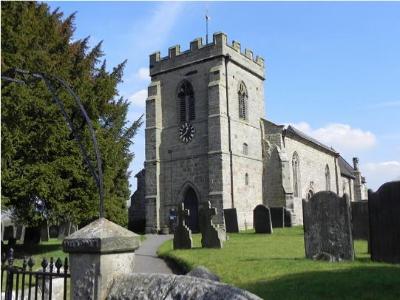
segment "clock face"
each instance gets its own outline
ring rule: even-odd
[[[183,122],[185,123],[182,123],[179,129],[179,136],[182,142],[187,143],[189,143],[193,138],[195,131],[194,127],[189,123],[187,122]]]

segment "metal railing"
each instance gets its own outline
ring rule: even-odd
[[[53,289],[63,289],[61,293],[57,290],[59,296],[55,298],[67,300],[68,292],[67,284],[70,279],[70,273],[68,273],[68,259],[65,257],[64,264],[59,257],[55,262],[52,256],[49,261],[44,257],[41,263],[41,269],[34,271],[35,262],[32,257],[23,259],[22,267],[14,266],[14,251],[11,247],[7,254],[3,253],[1,259],[1,299],[9,300],[16,299],[32,299],[39,300],[52,299],[53,293],[57,291]],[[63,279],[61,285],[53,286],[53,280],[57,278]]]

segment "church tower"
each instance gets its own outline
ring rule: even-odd
[[[168,57],[160,58],[160,52],[150,55],[150,71],[151,81],[146,102],[146,145],[145,176],[146,232],[156,231],[168,226],[170,211],[183,202],[186,209],[190,210],[188,225],[194,231],[198,231],[198,212],[200,207],[208,201],[219,210],[214,220],[219,224],[224,224],[223,209],[236,208],[239,227],[252,226],[252,211],[256,205],[262,203],[262,178],[263,170],[260,119],[264,117],[264,60],[259,57],[254,58],[252,51],[246,49],[243,54],[237,41],[228,46],[226,34],[216,33],[213,37],[213,42],[203,46],[201,38],[191,41],[189,50],[181,52],[179,45],[169,48]]]

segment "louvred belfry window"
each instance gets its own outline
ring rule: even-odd
[[[238,93],[239,107],[239,118],[247,121],[248,100],[248,96],[247,89],[244,83],[242,81],[239,85]]]
[[[179,110],[180,116],[179,118],[181,123],[190,121],[195,120],[195,102],[193,88],[191,84],[187,81],[186,80],[181,83],[181,84],[178,90],[179,106]]]

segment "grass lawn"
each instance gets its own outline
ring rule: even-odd
[[[302,226],[293,228],[275,229],[272,235],[256,234],[252,231],[243,232],[238,234],[229,234],[229,239],[224,245],[224,249],[201,249],[201,234],[193,234],[194,249],[188,250],[173,250],[171,240],[164,243],[158,250],[159,257],[167,257],[175,261],[187,270],[199,265],[205,266],[220,277],[222,281],[248,290],[264,299],[400,299],[400,265],[395,265],[371,262],[367,250],[367,243],[363,241],[355,241],[356,260],[352,262],[331,263],[327,262],[313,261],[305,258]]]

